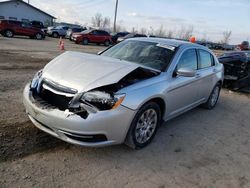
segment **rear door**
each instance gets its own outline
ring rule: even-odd
[[[200,100],[204,100],[205,101],[210,94],[215,84],[214,85],[215,79],[214,77],[216,72],[215,61],[213,55],[207,51],[205,50],[199,49],[197,50],[198,54],[198,59],[199,57],[198,65],[197,76],[199,85],[199,89],[198,96]]]
[[[22,22],[20,29],[20,33],[21,35],[32,36],[35,34],[34,31],[34,29],[33,29],[31,24],[24,22]]]

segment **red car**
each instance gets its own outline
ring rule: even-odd
[[[75,43],[79,44],[81,43],[85,45],[87,45],[89,43],[95,43],[99,44],[103,43],[105,46],[109,46],[111,43],[111,36],[108,32],[101,30],[86,30],[79,33],[73,33],[72,36],[72,40],[76,42]]]
[[[3,36],[11,38],[12,37],[15,35],[29,36],[30,38],[34,38],[38,40],[44,39],[45,35],[45,33],[39,28],[33,27],[30,23],[17,21],[11,20],[0,20],[0,34],[4,35]]]

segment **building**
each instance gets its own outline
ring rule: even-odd
[[[0,19],[5,19],[23,21],[38,21],[42,22],[45,26],[49,26],[53,25],[54,18],[55,20],[56,18],[55,17],[21,0],[10,0],[6,1],[0,2]]]

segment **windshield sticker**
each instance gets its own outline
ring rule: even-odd
[[[168,45],[159,43],[155,46],[165,48],[170,50],[173,51],[175,50],[175,47],[173,46]]]

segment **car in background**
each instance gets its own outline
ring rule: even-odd
[[[131,33],[127,32],[118,32],[116,33],[110,36],[112,36],[112,42],[115,43],[116,43],[118,38],[120,37],[124,37],[129,34]]]
[[[109,46],[112,42],[111,35],[107,32],[103,30],[91,29],[93,30],[86,30],[79,33],[73,33],[72,38],[72,39],[76,44],[80,44],[87,45],[89,43],[104,44],[105,46]]]
[[[26,36],[40,40],[45,38],[45,33],[39,28],[33,27],[30,23],[26,22],[17,21],[11,20],[0,20],[0,32],[3,36],[8,37],[10,38],[16,36],[14,35]]]
[[[67,39],[72,40],[72,35],[73,33],[77,33],[81,32],[85,30],[87,30],[87,29],[85,26],[84,28],[80,27],[76,27],[74,28],[69,28],[67,31],[65,38],[69,38]]]
[[[51,36],[55,38],[61,37],[65,37],[67,33],[67,31],[70,27],[68,26],[60,25],[58,26],[52,27],[48,27],[47,34],[49,36]]]
[[[224,80],[224,86],[231,89],[236,90],[249,86],[250,86],[250,51],[231,51],[233,52],[229,52],[225,53],[218,58],[219,62],[223,64],[224,66],[224,75],[225,73]]]
[[[223,79],[223,65],[219,63],[215,55],[206,47],[188,42],[155,38],[133,38],[120,43],[104,51],[98,55],[78,52],[65,52],[48,63],[43,70],[38,71],[31,82],[26,85],[23,94],[23,102],[29,118],[37,128],[67,142],[83,146],[96,147],[125,143],[132,148],[137,149],[145,147],[153,140],[159,126],[164,122],[200,105],[208,109],[214,109],[218,100]]]
[[[147,37],[147,35],[143,34],[131,33],[123,37],[119,37],[117,40],[117,42],[121,42],[122,41],[130,38],[143,37]]]
[[[34,27],[39,28],[46,34],[47,33],[47,29],[41,21],[38,21],[34,20],[29,23]]]

